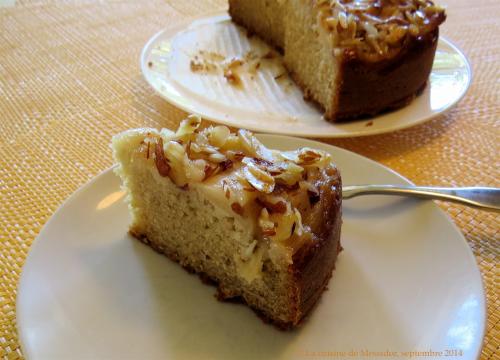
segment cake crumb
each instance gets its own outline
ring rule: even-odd
[[[279,56],[273,49],[263,51],[249,50],[241,56],[236,56],[227,57],[221,54],[215,52],[203,50],[199,50],[191,57],[189,65],[190,69],[193,73],[222,75],[226,79],[228,84],[235,87],[242,87],[244,83],[244,77],[247,76],[251,81],[255,80],[258,72],[269,68],[280,75],[275,76],[275,80],[286,80],[288,76]],[[287,85],[284,81],[281,85]]]
[[[237,73],[230,69],[224,71],[224,76],[228,82],[230,84],[234,86],[241,86],[241,83],[242,85],[241,79]]]
[[[262,58],[263,59],[274,59],[276,57],[276,53],[273,51],[271,50],[267,52]]]
[[[198,72],[203,70],[204,68],[203,64],[202,64],[198,62],[193,61],[195,60],[191,60],[190,63],[190,68],[192,72]]]
[[[373,121],[370,121],[366,123],[365,126],[368,127],[373,125]]]
[[[275,81],[276,80],[284,79],[286,75],[286,73],[284,72],[274,77]]]

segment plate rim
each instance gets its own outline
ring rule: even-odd
[[[172,39],[181,32],[189,30],[190,26],[200,21],[214,22],[227,21],[230,17],[227,11],[218,11],[216,12],[211,12],[196,16],[190,17],[169,27],[165,27],[156,33],[146,42],[141,51],[139,59],[139,64],[143,78],[149,86],[159,96],[170,104],[188,113],[198,113],[202,118],[216,123],[234,127],[242,127],[258,133],[322,139],[345,138],[357,138],[385,134],[389,134],[398,131],[415,127],[431,120],[447,112],[457,105],[466,95],[472,83],[474,75],[470,61],[460,47],[447,38],[439,35],[438,44],[441,42],[453,49],[461,58],[464,62],[468,78],[467,82],[462,93],[458,96],[444,108],[437,112],[426,116],[422,116],[415,121],[410,123],[401,123],[393,126],[389,129],[385,128],[377,129],[368,129],[364,131],[359,130],[350,132],[331,133],[329,132],[313,133],[309,131],[300,132],[271,130],[263,130],[256,127],[237,124],[222,117],[218,117],[208,114],[201,114],[185,105],[173,97],[169,97],[155,87],[149,79],[149,68],[147,58],[149,52],[156,40],[166,33],[172,31],[176,32],[168,38]],[[375,120],[378,116],[382,116],[386,113],[372,117],[360,119],[354,121],[368,121]],[[342,123],[333,123],[333,126],[342,126]],[[395,113],[402,109],[397,109],[392,113]],[[427,82],[426,89],[430,86]]]
[[[29,359],[32,353],[27,351],[26,342],[26,333],[22,330],[22,326],[24,315],[20,310],[20,305],[22,294],[27,290],[23,290],[26,286],[26,271],[27,265],[41,242],[45,234],[60,213],[79,196],[107,176],[113,175],[115,169],[118,164],[114,164],[103,170],[82,185],[63,201],[51,215],[33,241],[23,264],[17,285],[17,291],[15,303],[16,327],[21,351],[26,358]],[[445,221],[450,228],[459,239],[457,239],[465,249],[467,256],[473,265],[472,269],[476,277],[479,281],[481,292],[480,316],[479,319],[483,324],[480,328],[480,332],[478,336],[479,341],[480,341],[475,353],[475,359],[480,359],[484,343],[487,325],[487,301],[484,280],[474,255],[466,239],[462,232],[448,214],[432,200],[422,200],[428,203],[432,203],[432,207],[440,214],[441,221]],[[257,137],[262,141],[275,142],[276,138],[282,141],[290,140],[300,142],[302,146],[323,146],[336,152],[340,152],[361,159],[379,167],[384,171],[388,172],[398,177],[401,181],[410,185],[415,185],[404,176],[383,164],[364,156],[349,150],[333,145],[309,139],[277,134],[258,134]]]

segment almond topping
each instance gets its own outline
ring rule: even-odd
[[[220,148],[225,144],[226,140],[230,135],[230,129],[225,126],[215,126],[217,127],[209,128],[208,139],[211,145]]]
[[[231,206],[232,210],[237,214],[241,216],[243,216],[244,212],[244,210],[242,206],[238,203],[234,202],[236,203],[232,203]]]
[[[162,177],[166,177],[169,175],[170,169],[170,165],[169,165],[164,153],[163,146],[163,140],[160,136],[157,141],[156,143],[155,150],[155,162],[157,169],[159,173]]]
[[[236,162],[240,162],[245,156],[245,154],[239,151],[235,152],[230,150],[226,152],[226,156],[231,160]]]
[[[205,176],[203,180],[205,180],[218,173],[219,171],[219,166],[215,165],[216,166],[208,164],[205,166],[204,173],[205,171]]]
[[[222,161],[219,165],[222,172],[227,170],[233,167],[233,162],[231,160],[227,159],[227,160]]]
[[[226,180],[224,179],[222,183],[222,186],[226,199],[230,199],[230,189],[228,184]]]
[[[221,163],[226,160],[226,158],[223,154],[217,153],[213,153],[208,156],[208,160],[215,163]]]
[[[238,74],[237,74],[233,71],[234,70],[228,69],[224,71],[224,76],[229,83],[230,84],[234,86],[242,85],[241,84],[241,79]]]
[[[322,154],[317,151],[313,149],[306,148],[302,148],[304,149],[299,150],[298,159],[299,159],[298,164],[301,165],[310,165],[318,161],[322,158]]]
[[[278,213],[283,214],[287,211],[287,206],[285,201],[279,201],[275,203],[265,200],[267,199],[256,198],[256,202],[260,205],[264,207],[269,213]]]
[[[274,229],[266,229],[262,231],[262,235],[265,236],[272,236],[276,235],[276,230]]]
[[[261,192],[270,194],[274,190],[275,184],[274,178],[267,172],[263,170],[256,165],[252,162],[248,162],[244,168],[243,173],[247,181],[256,189]]]

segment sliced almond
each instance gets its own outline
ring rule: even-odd
[[[243,173],[247,181],[256,189],[261,192],[266,193],[271,193],[274,189],[275,185],[275,181],[273,177],[268,173],[257,166],[253,162],[249,162],[243,169]]]
[[[155,163],[158,171],[161,176],[166,177],[169,175],[171,167],[170,166],[165,156],[163,145],[163,139],[160,137],[156,143],[155,146]]]

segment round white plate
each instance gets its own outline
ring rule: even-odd
[[[245,305],[219,302],[214,297],[215,287],[205,285],[194,275],[189,274],[178,265],[127,235],[129,218],[118,178],[109,169],[78,191],[56,212],[43,229],[31,249],[21,276],[17,306],[17,318],[22,350],[29,359],[304,359],[317,352],[346,353],[357,351],[360,359],[363,351],[382,352],[441,351],[462,360],[477,358],[480,351],[485,323],[485,302],[481,279],[475,260],[464,238],[447,216],[432,202],[379,196],[363,197],[346,201],[343,208],[342,251],[327,291],[303,326],[294,331],[284,332],[264,323]],[[285,149],[307,146],[328,150],[339,166],[345,183],[382,183],[405,184],[409,182],[385,167],[353,153],[327,145],[305,140],[264,134],[261,138],[268,146]]]
[[[229,84],[222,73],[223,64],[233,58],[243,58],[251,51],[255,54],[266,54],[270,48],[256,37],[248,38],[243,30],[232,23],[227,15],[218,15],[167,29],[157,34],[145,45],[141,57],[141,69],[148,83],[165,99],[185,111],[197,113],[210,120],[237,127],[242,127],[261,132],[311,137],[345,137],[371,135],[399,130],[427,121],[448,109],[462,98],[470,85],[471,77],[471,68],[466,58],[460,50],[447,40],[440,38],[429,84],[420,96],[404,108],[368,119],[339,124],[333,124],[325,121],[317,107],[303,100],[302,91],[285,75],[280,77],[284,72],[279,59],[258,61],[262,64],[257,72],[252,65],[240,72],[243,87],[236,87]],[[216,65],[217,70],[209,72],[192,72],[190,64],[197,57]],[[199,51],[212,52],[218,54],[200,56]]]

